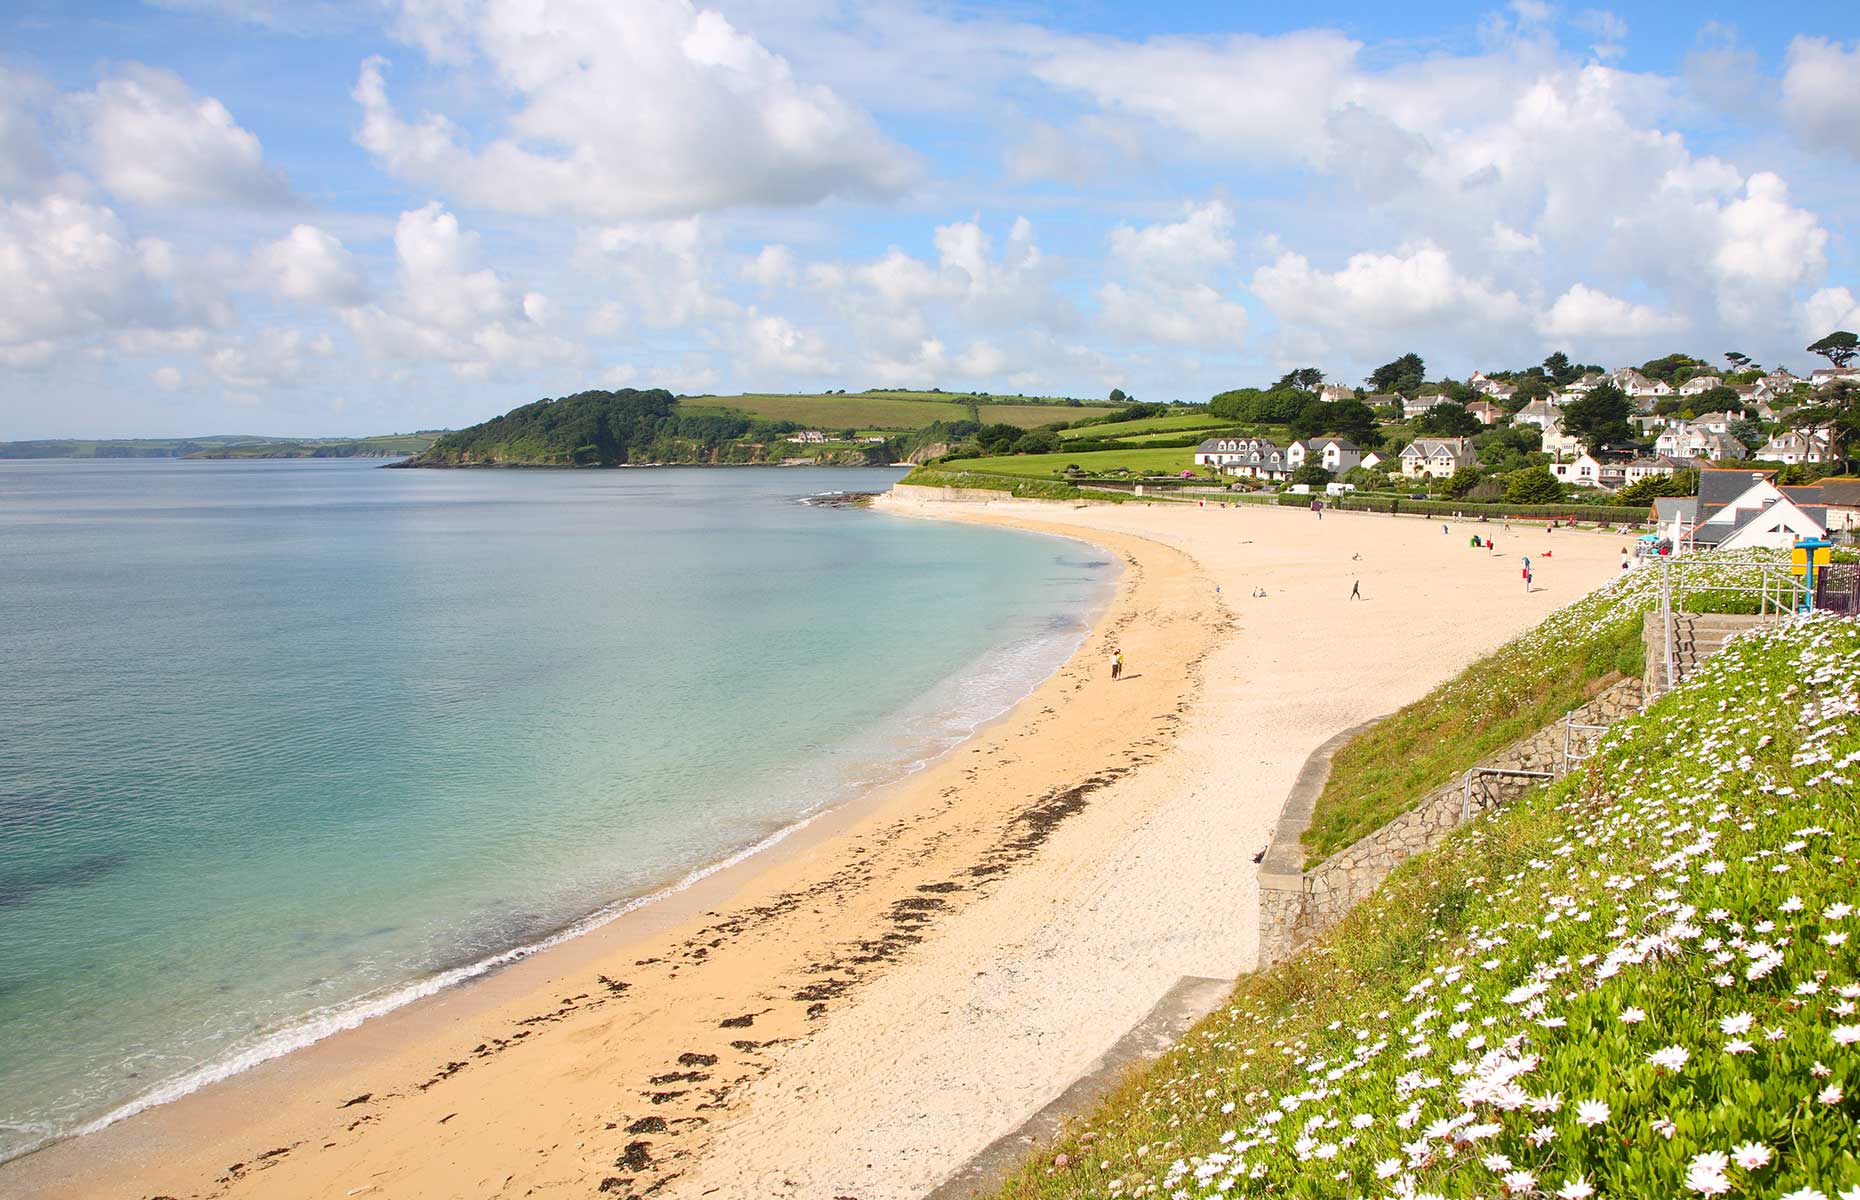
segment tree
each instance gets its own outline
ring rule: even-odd
[[[1302,367],[1289,372],[1275,384],[1273,390],[1278,391],[1292,390],[1299,391],[1314,391],[1323,384],[1324,374],[1320,369],[1313,367]]]
[[[1752,368],[1754,362],[1748,356],[1736,351],[1730,351],[1723,354],[1733,373],[1746,371]]]
[[[1393,361],[1375,369],[1367,380],[1372,390],[1379,393],[1391,392],[1409,395],[1414,394],[1425,381],[1425,364],[1421,356],[1410,351]]]
[[[1843,380],[1824,388],[1812,404],[1806,404],[1789,414],[1789,422],[1800,431],[1826,428],[1831,438],[1831,453],[1848,468],[1852,468],[1855,448],[1860,446],[1860,387]]]
[[[1543,372],[1550,383],[1560,388],[1574,381],[1580,374],[1580,368],[1571,364],[1567,355],[1561,351],[1556,351],[1544,359],[1542,366]]]
[[[1732,387],[1720,384],[1690,399],[1690,406],[1693,412],[1698,413],[1728,411],[1740,412],[1744,410],[1746,402]]]
[[[1542,430],[1531,423],[1490,429],[1474,437],[1473,441],[1480,463],[1492,472],[1506,474],[1529,466],[1540,465],[1543,460],[1541,449]]]
[[[1752,449],[1753,452],[1767,441],[1767,435],[1761,422],[1741,417],[1728,423],[1727,431],[1729,435]]]
[[[1036,454],[1057,452],[1063,447],[1057,434],[1046,431],[1027,432],[1013,442],[1011,449],[1014,454]]]
[[[1860,337],[1849,331],[1836,331],[1808,346],[1806,351],[1823,356],[1837,369],[1845,368],[1860,351]]]
[[[1484,474],[1478,466],[1462,466],[1444,481],[1441,489],[1446,496],[1452,499],[1462,499],[1477,485]]]
[[[1315,488],[1321,488],[1331,482],[1333,477],[1331,472],[1319,464],[1307,461],[1291,473],[1290,482],[1294,484],[1302,484]]]
[[[1371,444],[1376,438],[1377,421],[1374,412],[1361,400],[1352,398],[1330,402],[1323,405],[1323,428],[1319,431],[1349,438],[1361,444]]]
[[[1018,427],[1004,422],[981,426],[975,435],[978,443],[984,453],[994,455],[1007,453],[1015,442],[1022,436],[1022,430]]]
[[[1623,505],[1650,504],[1655,498],[1689,496],[1696,492],[1696,471],[1678,471],[1671,474],[1657,474],[1643,478],[1620,489],[1615,496],[1616,503]]]
[[[1121,388],[1113,388],[1109,394],[1109,402],[1113,405],[1123,405],[1129,402],[1129,398]]]
[[[1444,402],[1435,405],[1417,419],[1414,429],[1418,435],[1434,437],[1454,437],[1469,436],[1478,432],[1483,428],[1482,423],[1462,405],[1449,402]]]
[[[1580,439],[1590,451],[1598,450],[1605,442],[1633,440],[1634,432],[1629,420],[1631,405],[1625,394],[1612,384],[1601,384],[1563,409],[1562,425],[1566,432]]]
[[[1521,504],[1552,504],[1561,501],[1563,497],[1562,485],[1546,466],[1534,466],[1515,471],[1506,478],[1505,498],[1507,502]]]
[[[1674,383],[1681,370],[1707,368],[1708,364],[1691,356],[1681,353],[1676,353],[1643,363],[1639,370],[1650,379]]]

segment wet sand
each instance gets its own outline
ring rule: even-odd
[[[774,849],[579,939],[160,1108],[0,1168],[0,1193],[25,1196],[448,1196],[585,1195],[901,1197],[920,1195],[1061,1090],[1183,975],[1231,976],[1252,964],[1253,863],[1300,761],[1331,733],[1402,704],[1613,573],[1620,539],[1591,534],[1511,534],[1508,551],[1533,555],[1540,590],[1524,595],[1513,554],[1497,561],[1429,522],[1291,510],[1007,503],[928,505],[888,497],[883,507],[908,514],[1012,524],[1086,539],[1126,561],[1118,592],[1077,655],[1014,710],[923,771],[819,819]],[[1126,679],[1109,683],[1111,646],[1125,650]],[[1346,599],[1358,577],[1366,600]]]

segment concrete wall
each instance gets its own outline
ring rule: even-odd
[[[1330,756],[1357,731],[1353,730],[1334,738],[1308,760],[1261,868],[1259,878],[1259,968],[1285,959],[1299,946],[1328,930],[1374,889],[1401,862],[1436,845],[1461,822],[1465,796],[1461,776],[1425,795],[1418,804],[1377,830],[1305,871],[1300,839],[1328,773]],[[1639,711],[1642,703],[1642,680],[1622,679],[1572,713],[1478,763],[1479,767],[1562,772],[1565,722],[1605,726]],[[1474,782],[1471,816],[1510,801],[1542,781],[1528,778],[1482,777]]]

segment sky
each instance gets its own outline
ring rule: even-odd
[[[538,398],[598,387],[664,387],[681,394],[880,387],[1197,400],[1310,364],[1347,385],[1411,349],[1436,377],[1531,365],[1554,350],[1611,367],[1681,350],[1712,359],[1732,350],[1806,374],[1809,342],[1860,320],[1860,36],[1849,4],[1315,3],[979,4],[884,0],[9,0],[0,13],[0,438],[244,433],[333,436],[463,426]]]

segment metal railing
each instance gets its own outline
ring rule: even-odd
[[[1756,596],[1759,617],[1784,617],[1799,611],[1806,598],[1806,580],[1793,574],[1788,563],[1751,563],[1741,572],[1728,573],[1721,562],[1690,556],[1682,559],[1662,558],[1661,594],[1665,691],[1677,685],[1677,617],[1688,615],[1684,610],[1687,597],[1706,593]]]
[[[1564,736],[1560,772],[1566,776],[1573,765],[1586,761],[1595,756],[1599,749],[1600,736],[1609,727],[1605,725],[1575,723],[1566,717],[1564,723]],[[1587,740],[1578,740],[1587,734]]]
[[[1464,823],[1470,819],[1472,807],[1472,790],[1474,778],[1488,776],[1524,777],[1548,780],[1554,780],[1556,776],[1555,772],[1485,767],[1473,767],[1466,772],[1463,781],[1463,797],[1460,821]]]

